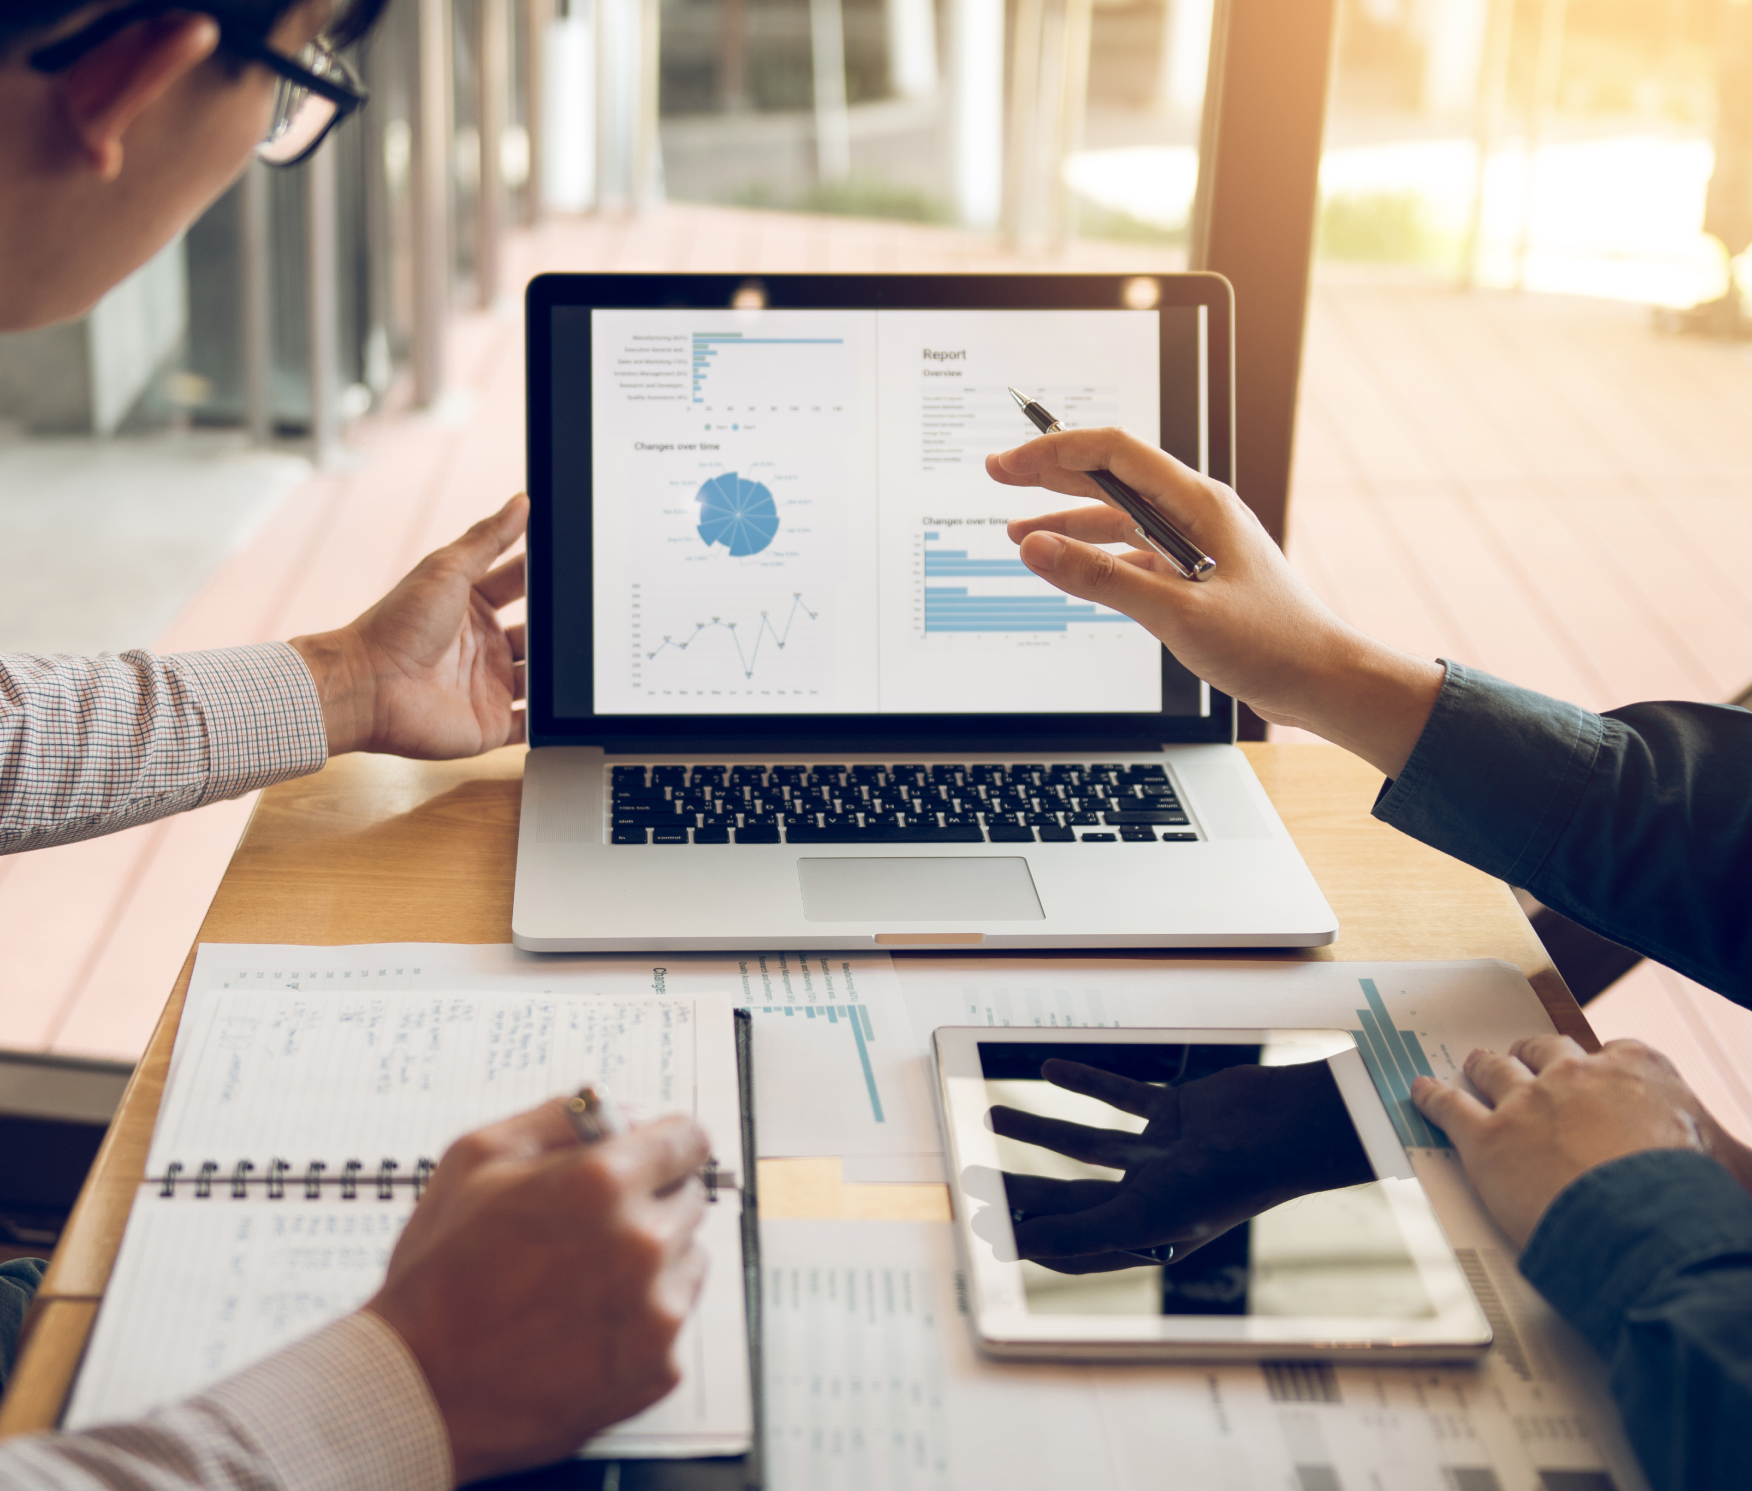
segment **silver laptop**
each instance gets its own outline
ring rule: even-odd
[[[1244,947],[1321,945],[1335,938],[1336,920],[1238,748],[1233,700],[1207,687],[1127,617],[1057,592],[1021,565],[1004,524],[1065,500],[991,482],[983,457],[1032,435],[1005,388],[1023,388],[1069,425],[1121,424],[1220,480],[1234,474],[1232,305],[1224,279],[1194,276],[541,276],[528,289],[529,734],[513,918],[516,944],[535,951],[904,947]]]

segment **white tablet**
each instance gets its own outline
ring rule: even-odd
[[[1138,1359],[1346,1357],[1438,1361],[1474,1357],[1489,1348],[1492,1334],[1348,1033],[1336,1030],[1045,1029],[945,1027],[934,1038],[957,1229],[966,1265],[970,1314],[981,1349],[1000,1357]]]

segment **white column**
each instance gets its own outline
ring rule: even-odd
[[[1159,58],[1157,101],[1159,106],[1177,114],[1195,115],[1202,109],[1206,80],[1214,0],[1163,0],[1164,7],[1162,48]]]
[[[830,182],[843,180],[850,174],[850,145],[845,76],[845,52],[841,0],[810,0],[814,108],[818,180]]]
[[[970,228],[991,229],[998,225],[1002,206],[1004,116],[1005,0],[951,0],[952,109],[955,201],[961,221]]]
[[[339,405],[337,247],[337,185],[334,146],[331,140],[303,165],[306,211],[306,299],[311,448],[317,465],[329,464],[339,450]]]
[[[593,0],[574,0],[569,14],[548,21],[542,61],[542,112],[539,151],[541,200],[546,208],[566,212],[581,212],[595,205],[597,194],[598,127],[597,54]]]
[[[938,86],[938,57],[935,10],[932,0],[887,0],[886,11],[890,88],[896,95],[906,98],[929,97]]]
[[[252,160],[245,170],[240,198],[241,346],[245,392],[246,424],[253,444],[269,445],[273,434],[271,383],[272,332],[271,313],[270,203],[266,164]]]
[[[416,406],[430,409],[441,397],[444,372],[444,330],[450,307],[450,202],[451,78],[449,41],[450,9],[445,0],[418,0],[416,11],[417,34],[412,176],[412,241],[414,303],[410,353]]]
[[[1424,56],[1421,103],[1425,113],[1439,117],[1462,116],[1472,110],[1477,99],[1490,21],[1490,0],[1426,0],[1423,12]]]

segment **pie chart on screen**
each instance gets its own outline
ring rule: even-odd
[[[766,485],[731,472],[710,479],[701,487],[695,499],[700,504],[700,520],[697,530],[702,540],[708,547],[721,544],[736,558],[757,554],[768,547],[778,530],[779,520],[772,494]]]

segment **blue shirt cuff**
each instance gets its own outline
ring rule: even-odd
[[[1662,1282],[1720,1256],[1752,1254],[1752,1197],[1715,1160],[1690,1150],[1664,1149],[1636,1153],[1597,1167],[1572,1182],[1547,1209],[1519,1262],[1522,1273],[1565,1319],[1575,1326],[1602,1356],[1609,1357],[1629,1312]]]
[[[1375,816],[1415,838],[1515,885],[1528,886],[1569,823],[1593,770],[1604,734],[1601,716],[1445,660],[1446,678],[1429,720],[1400,776],[1386,784],[1373,807]]]

